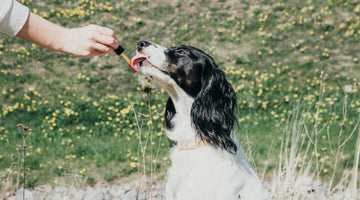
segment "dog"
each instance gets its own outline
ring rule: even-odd
[[[140,71],[161,87],[169,94],[165,114],[166,134],[172,144],[170,157],[171,165],[168,171],[168,176],[165,189],[165,200],[271,200],[270,195],[264,188],[260,180],[247,160],[240,146],[235,139],[233,129],[237,122],[235,115],[236,105],[236,94],[230,83],[226,80],[225,73],[219,69],[212,57],[195,47],[182,45],[176,47],[166,48],[157,44],[146,41],[139,41],[137,47],[137,53],[132,59],[132,65],[128,66],[135,71]]]

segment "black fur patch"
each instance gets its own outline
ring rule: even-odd
[[[170,48],[165,52],[169,63],[168,68],[169,74],[184,91],[195,99],[191,111],[191,119],[200,139],[208,142],[213,145],[229,152],[235,154],[237,150],[237,146],[230,137],[234,124],[238,123],[235,116],[236,104],[236,95],[234,90],[230,84],[226,79],[224,72],[220,70],[214,60],[208,55],[199,49],[189,46],[182,45]],[[170,97],[166,105],[165,120],[167,129],[172,129],[177,125],[170,122],[177,112]]]

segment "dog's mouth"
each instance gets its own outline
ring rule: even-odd
[[[147,61],[147,57],[143,54],[137,54],[137,55],[133,57],[131,61],[131,65],[129,65],[129,68],[134,71],[137,72],[141,71],[140,70],[140,68],[144,63],[144,61]]]
[[[134,71],[136,72],[140,72],[140,67],[144,66],[148,66],[153,67],[160,71],[164,73],[168,73],[154,65],[149,61],[147,56],[143,54],[137,54],[137,55],[133,57],[131,61],[131,65],[129,65],[129,68]]]

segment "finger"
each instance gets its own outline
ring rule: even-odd
[[[117,40],[112,37],[101,35],[97,35],[95,39],[95,43],[96,42],[106,45],[107,46],[113,47],[111,48],[115,49],[117,48],[119,44]]]
[[[92,51],[97,51],[103,53],[101,54],[105,54],[108,53],[113,52],[113,48],[110,47],[103,44],[98,43],[94,43],[92,46]]]
[[[116,38],[115,34],[113,30],[109,28],[98,26],[96,26],[96,29],[99,34],[112,37],[115,39],[116,39]]]
[[[106,53],[95,50],[93,52],[92,50],[91,56],[97,56],[106,54]]]

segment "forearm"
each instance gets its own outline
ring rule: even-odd
[[[61,46],[62,41],[61,40],[62,36],[66,30],[66,28],[64,28],[44,19],[39,16],[35,14],[30,12],[28,18],[28,19],[23,27],[16,36],[23,39],[36,44],[52,50],[60,52],[64,52]]]

